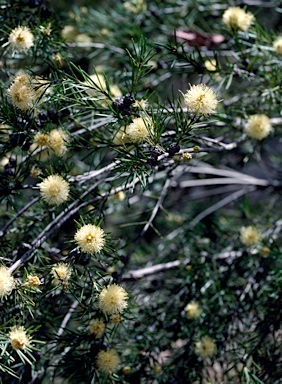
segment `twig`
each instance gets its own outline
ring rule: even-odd
[[[237,191],[213,205],[203,211],[199,214],[190,222],[189,227],[191,229],[195,227],[195,225],[199,223],[202,219],[221,208],[226,205],[246,194],[252,192],[257,189],[253,186],[250,186],[250,187]]]
[[[37,202],[40,198],[40,196],[38,196],[36,197],[28,203],[19,211],[17,213],[12,219],[8,221],[6,225],[0,231],[0,237],[2,237],[5,233],[10,225],[12,225],[15,220],[21,215],[31,206]]]
[[[186,260],[177,260],[165,263],[153,265],[153,266],[143,268],[138,270],[130,271],[123,276],[123,281],[127,280],[133,280],[140,279],[147,276],[171,269],[187,264],[190,260],[190,259]]]

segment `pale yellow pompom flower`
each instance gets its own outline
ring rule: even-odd
[[[41,131],[39,131],[39,133],[38,131],[34,137],[33,141],[33,145],[34,144],[38,147],[43,147],[47,145],[48,145],[49,141],[49,135]]]
[[[63,156],[67,151],[66,143],[68,143],[68,135],[62,130],[58,129],[54,129],[50,131],[49,136],[48,146],[52,149],[57,156]]]
[[[273,43],[273,47],[276,53],[277,54],[281,55],[282,53],[282,36],[278,37]]]
[[[199,341],[195,343],[195,351],[196,355],[197,355],[203,359],[214,356],[216,354],[217,350],[216,344],[215,343],[211,337],[207,336],[202,337]]]
[[[11,86],[7,89],[7,94],[12,104],[17,108],[23,111],[27,111],[33,107],[35,100],[35,94],[31,86],[30,80],[29,76],[25,74],[21,74],[15,78]]]
[[[69,194],[69,183],[63,179],[60,175],[51,175],[46,178],[38,185],[40,190],[40,193],[43,199],[47,204],[52,205],[59,205],[67,201]]]
[[[125,289],[122,287],[116,284],[112,284],[107,287],[103,288],[99,295],[99,306],[102,311],[107,314],[117,314],[123,312],[123,311],[127,306],[128,295]]]
[[[70,279],[72,270],[71,271],[71,267],[66,263],[60,262],[52,267],[51,272],[51,273],[56,280],[64,281],[66,282]]]
[[[204,84],[194,85],[189,87],[191,88],[184,94],[184,102],[188,108],[190,112],[194,113],[198,115],[202,115],[206,116],[215,113],[218,103],[217,97],[214,91],[210,88]]]
[[[203,311],[200,305],[197,301],[191,301],[185,308],[186,313],[188,318],[191,319],[196,319],[200,317]]]
[[[261,235],[262,236],[260,232],[256,227],[252,226],[248,226],[246,227],[242,227],[240,231],[240,239],[243,244],[247,246],[251,246],[259,243],[261,239]]]
[[[97,226],[91,224],[87,224],[78,229],[74,237],[75,240],[78,244],[83,252],[90,254],[96,253],[100,252],[103,248],[105,244],[105,233],[103,229]]]
[[[245,126],[245,131],[248,136],[255,139],[260,140],[264,139],[265,138],[270,134],[272,130],[272,126],[269,117],[263,114],[256,114],[249,117]]]
[[[131,142],[140,143],[146,140],[147,140],[153,135],[154,131],[154,127],[152,119],[148,116],[144,117],[140,117],[133,119],[132,123],[127,127],[126,126],[125,135],[125,140]]]
[[[15,287],[15,283],[14,279],[8,269],[4,266],[0,266],[0,297],[2,298],[10,294],[14,288]]]
[[[120,359],[117,353],[114,349],[109,350],[105,351],[100,351],[97,356],[97,360],[96,362],[98,369],[102,372],[106,374],[110,374],[116,371],[120,363]]]
[[[28,286],[35,288],[39,287],[38,286],[42,284],[39,277],[35,275],[28,275],[27,278],[27,282]]]
[[[9,333],[9,336],[12,347],[16,350],[18,349],[23,350],[31,344],[31,337],[28,335],[27,334],[24,327],[22,326],[14,326]]]
[[[217,70],[216,61],[215,59],[210,59],[212,60],[206,60],[204,64],[205,67],[208,71],[213,72]]]
[[[89,330],[90,334],[94,334],[96,337],[97,338],[101,338],[103,335],[105,331],[106,326],[103,320],[99,319],[92,319],[89,324]]]
[[[125,9],[134,14],[138,14],[145,13],[147,9],[147,5],[145,0],[130,0],[123,3]]]
[[[222,20],[224,24],[225,24],[228,29],[235,31],[247,31],[255,19],[253,14],[249,12],[247,12],[239,7],[230,7],[223,13]]]
[[[34,44],[34,36],[29,28],[25,26],[19,26],[12,30],[9,36],[8,40],[10,44],[12,47],[20,52],[26,50],[30,49]]]

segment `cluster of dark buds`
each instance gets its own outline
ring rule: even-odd
[[[113,110],[126,116],[130,116],[132,113],[132,107],[131,109],[132,103],[133,105],[135,101],[134,96],[128,93],[124,96],[120,98],[115,98],[112,104],[112,106]]]

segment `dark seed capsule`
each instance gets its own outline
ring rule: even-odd
[[[126,94],[123,98],[123,106],[128,106],[128,107],[132,105],[135,101],[134,96],[128,93],[129,94]]]
[[[162,152],[156,147],[155,146],[151,146],[149,149],[150,153],[150,157],[152,157],[156,158],[160,155],[161,155]]]
[[[173,143],[168,146],[170,147],[167,147],[167,152],[168,152],[170,156],[172,156],[179,152],[180,148],[180,147],[177,143]]]
[[[147,162],[148,164],[152,166],[156,166],[158,163],[158,161],[156,157],[150,157],[152,156],[148,157]]]

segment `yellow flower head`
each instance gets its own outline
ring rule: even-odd
[[[31,340],[30,336],[27,335],[24,327],[22,326],[14,326],[9,333],[9,336],[12,347],[16,350],[18,349],[23,350],[28,346],[31,344]]]
[[[96,253],[100,252],[103,248],[105,244],[105,233],[103,229],[97,226],[91,224],[87,224],[78,229],[74,237],[75,240],[78,244],[83,252],[90,254]]]
[[[90,334],[94,334],[96,337],[97,338],[101,338],[103,335],[105,331],[106,326],[103,320],[99,319],[92,319],[89,324],[89,330]]]
[[[131,142],[140,143],[150,138],[154,131],[153,122],[151,118],[147,116],[148,117],[140,117],[133,119],[132,123],[126,128],[125,135],[127,141]]]
[[[48,144],[49,146],[54,152],[57,156],[62,156],[67,152],[67,148],[65,144],[68,142],[68,135],[63,131],[59,129],[55,129],[50,131]]]
[[[211,72],[212,72],[216,71],[217,67],[216,66],[216,60],[214,59],[210,59],[212,60],[206,60],[204,64],[206,69]]]
[[[118,314],[113,314],[111,318],[111,321],[115,324],[117,324],[121,323],[122,320],[120,315]]]
[[[184,96],[184,102],[190,111],[193,113],[206,116],[214,113],[217,107],[218,101],[215,92],[204,84],[190,86],[190,88]]]
[[[7,94],[12,104],[17,108],[23,111],[29,110],[33,107],[35,100],[35,94],[31,86],[30,80],[29,76],[25,74],[21,74],[15,78],[11,86],[7,89]]]
[[[4,266],[0,266],[0,297],[2,298],[7,295],[9,295],[14,288],[15,287],[15,283],[14,279],[8,269]]]
[[[272,125],[271,125],[269,117],[263,114],[256,114],[249,117],[245,126],[245,131],[249,137],[259,140],[261,140],[265,138],[271,133],[272,129]]]
[[[42,147],[48,145],[49,141],[49,135],[41,131],[38,131],[34,137],[33,141],[33,145],[34,144],[39,147]]]
[[[242,227],[240,231],[240,239],[243,244],[247,246],[251,246],[259,243],[261,239],[261,234],[257,228],[253,226],[249,226],[245,227]]]
[[[247,12],[239,7],[229,7],[223,14],[222,19],[223,23],[231,30],[238,31],[245,31],[249,29],[254,20],[254,16],[251,12]]]
[[[123,312],[123,311],[127,306],[128,295],[125,289],[122,287],[116,284],[112,284],[107,287],[103,288],[99,295],[99,306],[102,311],[107,314],[117,314]]]
[[[185,308],[186,313],[188,318],[191,319],[195,319],[200,317],[202,313],[202,309],[200,305],[197,301],[193,301],[189,303]]]
[[[70,279],[71,275],[71,270],[70,266],[66,263],[61,262],[52,267],[51,272],[51,273],[56,280],[67,281]]]
[[[120,362],[120,360],[117,352],[113,349],[110,350],[104,351],[100,351],[97,356],[97,359],[96,363],[99,370],[106,374],[110,374],[116,371]]]
[[[197,342],[195,344],[195,351],[196,355],[200,356],[203,359],[207,359],[205,358],[211,357],[216,354],[217,350],[217,348],[215,342],[208,336],[206,336],[202,338]]]
[[[12,47],[20,52],[21,51],[27,50],[31,48],[34,44],[34,36],[29,28],[25,26],[19,26],[12,30],[9,36],[8,40],[10,44]]]
[[[282,36],[278,37],[273,43],[273,47],[277,55],[278,53],[279,55],[282,54]]]
[[[146,1],[144,0],[131,0],[124,2],[124,8],[128,10],[130,13],[135,14],[145,13],[147,9]]]
[[[69,183],[63,179],[60,175],[51,175],[46,178],[39,184],[40,192],[41,195],[45,202],[50,205],[59,205],[63,203],[68,199],[69,193]]]
[[[28,275],[27,278],[27,284],[31,287],[35,288],[42,284],[39,277],[35,275]]]

